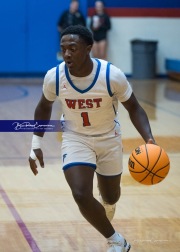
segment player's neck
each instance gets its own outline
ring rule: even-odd
[[[93,68],[93,62],[90,57],[89,57],[87,61],[85,62],[81,68],[74,70],[70,70],[70,74],[77,77],[85,77],[87,76],[92,72]]]

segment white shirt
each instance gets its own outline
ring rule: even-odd
[[[66,130],[67,130],[86,135],[96,135],[110,132],[115,126],[116,114],[118,107],[118,101],[123,102],[127,101],[130,97],[132,93],[132,89],[130,85],[122,71],[113,65],[103,60],[92,59],[93,61],[93,69],[89,76],[83,77],[77,77],[70,75],[69,71],[64,62],[59,65],[59,76],[58,80],[59,84],[59,94],[58,99],[61,101],[64,118],[66,122]],[[56,67],[49,70],[44,78],[43,91],[44,95],[48,100],[53,101],[57,98],[56,91]]]

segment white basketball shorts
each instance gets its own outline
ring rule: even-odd
[[[97,173],[106,176],[112,176],[121,174],[123,170],[122,149],[122,143],[121,136],[117,129],[114,129],[110,132],[106,134],[94,136],[88,136],[74,133],[70,132],[63,132],[62,149],[62,159],[63,171],[74,166],[84,165],[92,167]]]

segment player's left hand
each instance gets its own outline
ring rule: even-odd
[[[156,142],[152,139],[150,138],[147,142],[147,144],[155,144],[156,146]]]

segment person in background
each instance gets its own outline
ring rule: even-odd
[[[70,4],[69,9],[64,11],[62,15],[60,17],[58,21],[58,30],[60,33],[66,28],[71,25],[81,25],[86,26],[86,22],[85,18],[79,9],[79,1],[77,0],[71,0]]]
[[[92,49],[92,53],[93,57],[102,59],[106,59],[107,57],[107,34],[108,32],[111,28],[111,24],[110,19],[108,15],[105,11],[105,7],[103,1],[96,1],[95,4],[95,13],[91,18],[90,24],[90,28],[92,31],[94,39],[94,44]]]
[[[74,25],[79,25],[86,26],[86,20],[84,16],[80,10],[79,9],[79,1],[77,0],[71,0],[69,7],[69,9],[64,11],[60,17],[58,21],[57,26],[59,34],[59,38],[61,38],[61,32],[66,28],[69,26]],[[61,51],[58,51],[57,54],[57,60],[63,60]]]

